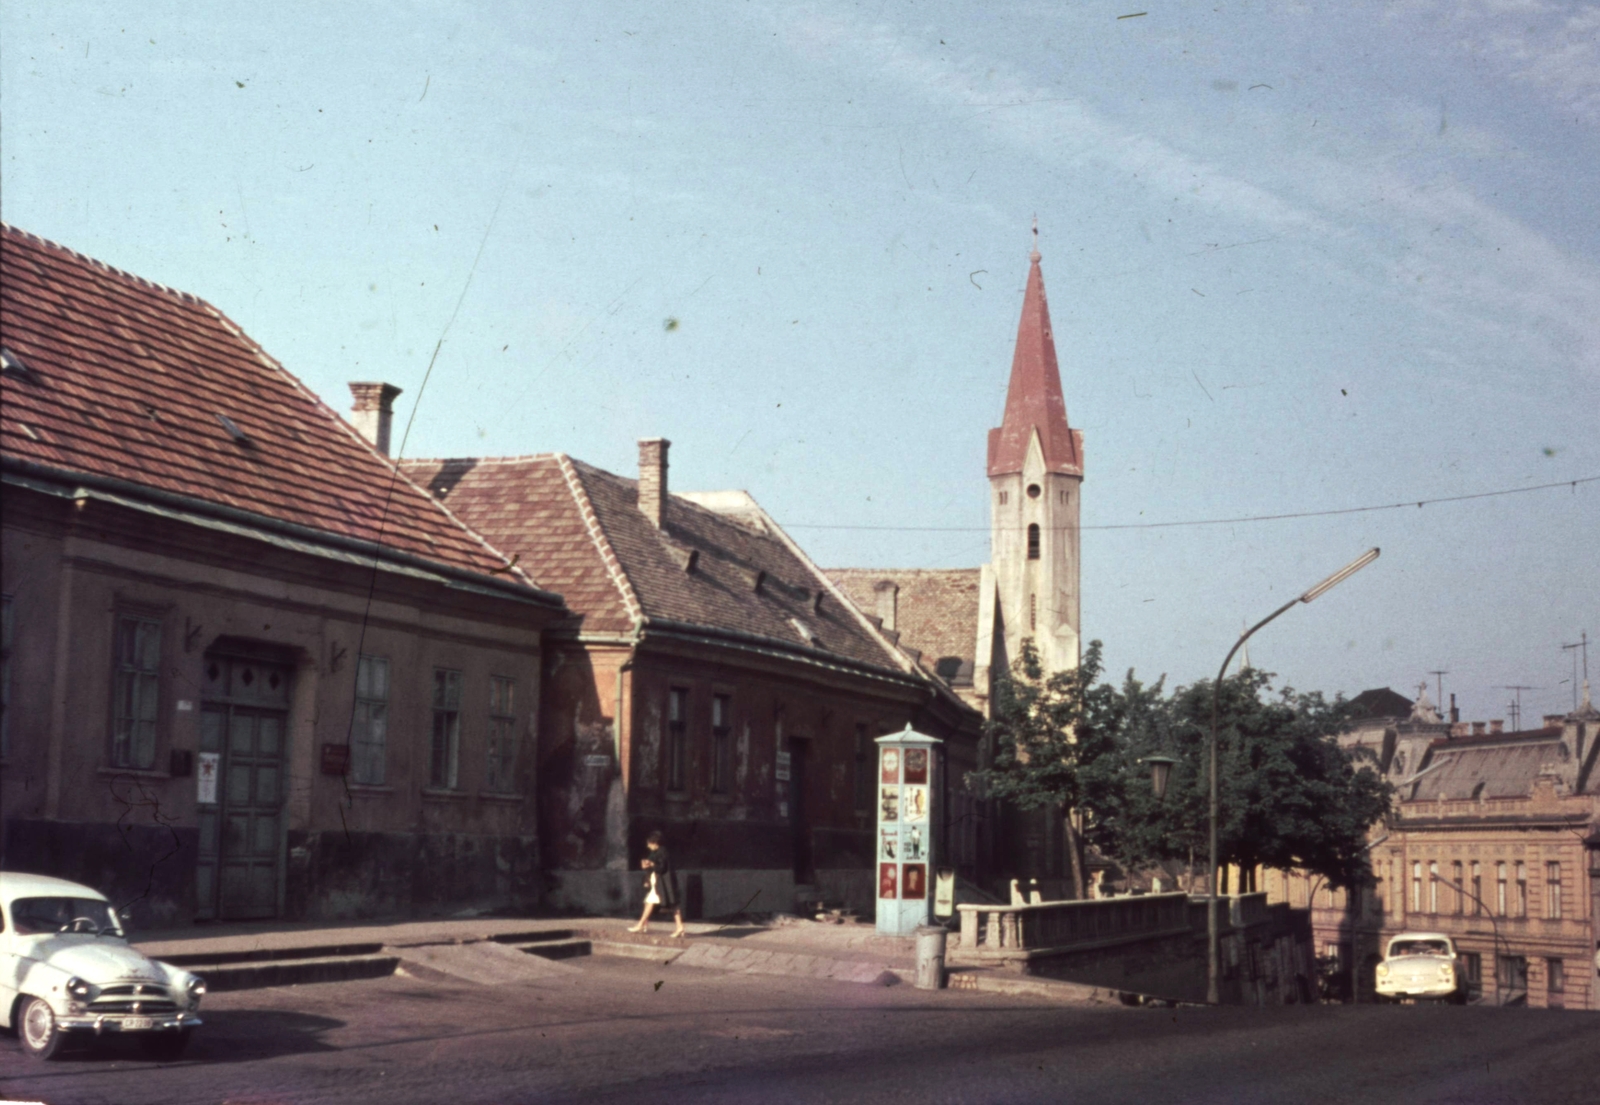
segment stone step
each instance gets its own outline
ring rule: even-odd
[[[294,956],[289,958],[240,960],[235,958],[221,961],[205,956],[184,956],[184,969],[200,975],[205,981],[209,993],[311,983],[345,981],[392,976],[399,961],[399,955],[377,953],[312,957]],[[165,962],[172,963],[174,958],[170,957]]]
[[[236,951],[214,951],[154,956],[160,961],[192,971],[198,965],[205,965],[214,969],[221,965],[284,961],[300,959],[327,959],[366,956],[380,953],[383,947],[382,943],[372,942],[269,948],[258,948]]]
[[[552,960],[592,955],[592,942],[587,939],[556,939],[512,943],[508,945],[529,954]]]

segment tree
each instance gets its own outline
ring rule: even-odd
[[[1076,669],[1045,675],[1032,639],[1025,639],[1008,675],[996,680],[990,719],[984,728],[996,748],[991,767],[972,774],[988,797],[1010,802],[1024,810],[1053,809],[1063,811],[1075,893],[1080,899],[1086,895],[1084,844],[1072,815],[1079,812],[1090,843],[1099,845],[1104,832],[1097,811],[1118,806],[1125,779],[1118,739],[1124,720],[1124,700],[1108,684],[1094,685],[1101,672],[1101,642],[1092,641]]]

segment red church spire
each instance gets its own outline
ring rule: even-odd
[[[988,476],[1021,473],[1033,433],[1039,434],[1046,472],[1083,475],[1082,434],[1069,428],[1037,247],[1037,223],[1035,219],[1033,249],[1002,425],[990,431],[988,442]]]

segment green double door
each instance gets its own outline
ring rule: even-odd
[[[283,845],[283,781],[291,667],[247,658],[207,656],[202,704],[200,758],[199,850],[196,873],[198,917],[237,920],[268,918],[277,916]]]

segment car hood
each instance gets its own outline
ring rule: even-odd
[[[1453,961],[1447,956],[1421,956],[1413,955],[1387,960],[1386,965],[1392,973],[1408,975],[1426,974],[1437,975],[1439,967],[1450,965]]]
[[[85,938],[55,937],[43,942],[34,949],[33,957],[55,968],[97,984],[125,979],[168,982],[167,970],[138,951],[124,944],[103,938],[89,937]]]

